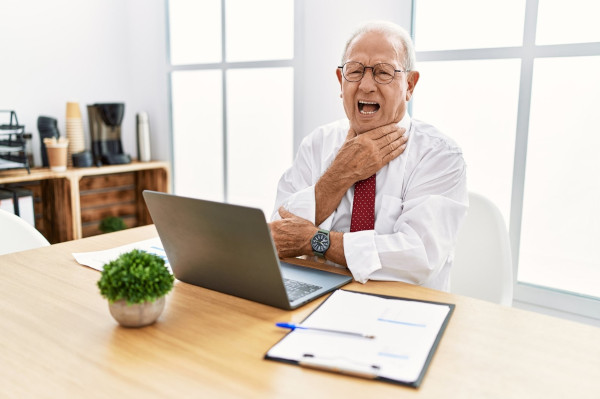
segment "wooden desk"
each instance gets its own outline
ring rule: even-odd
[[[134,229],[58,244],[35,250],[0,256],[0,396],[10,398],[125,398],[174,398],[195,397],[218,398],[390,398],[394,397],[451,398],[598,398],[600,394],[600,329],[594,327],[401,283],[385,282],[351,283],[346,289],[455,303],[456,309],[422,385],[418,390],[385,383],[312,370],[263,359],[265,352],[286,333],[273,325],[278,321],[300,322],[321,300],[294,311],[285,311],[179,282],[168,296],[165,310],[157,323],[142,329],[120,328],[109,314],[107,304],[96,288],[99,272],[76,264],[70,253],[105,249],[153,237],[156,233],[153,225]]]
[[[133,162],[128,164],[81,168],[70,167],[65,172],[54,172],[47,168],[33,168],[29,174],[25,169],[0,171],[0,184],[24,183],[27,188],[32,189],[40,204],[36,214],[43,216],[36,220],[36,227],[52,243],[56,243],[80,238],[100,233],[97,226],[107,212],[112,216],[120,216],[131,215],[131,220],[126,220],[130,227],[151,224],[152,222],[141,194],[144,189],[167,192],[170,190],[170,167],[168,162],[159,161],[145,162]],[[88,222],[92,228],[86,231],[82,225],[82,221]],[[111,191],[109,187],[117,185],[121,187]],[[28,188],[27,183],[38,183]],[[82,215],[82,204],[86,209]]]

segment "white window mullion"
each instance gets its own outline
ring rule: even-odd
[[[516,285],[518,273],[521,227],[523,208],[523,199],[525,183],[525,174],[528,139],[528,135],[532,85],[535,42],[538,0],[528,0],[526,4],[523,37],[523,53],[521,59],[521,70],[517,119],[512,191],[511,198],[511,213],[509,223],[509,231],[513,262],[513,278]]]

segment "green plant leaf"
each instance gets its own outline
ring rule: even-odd
[[[126,229],[127,227],[125,223],[122,218],[113,216],[103,218],[100,223],[99,228],[103,233],[107,233]]]
[[[97,284],[101,294],[111,302],[123,299],[129,304],[151,302],[168,293],[173,288],[174,278],[169,272],[163,259],[159,256],[135,249],[104,265],[101,277]]]

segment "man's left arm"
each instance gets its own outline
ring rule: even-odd
[[[377,234],[374,230],[343,234],[344,246],[347,265],[356,280],[365,283],[368,279],[405,281],[415,284],[423,284],[434,279],[446,262],[455,244],[457,234],[468,208],[468,194],[466,184],[466,167],[460,150],[444,148],[436,148],[424,155],[409,177],[404,198],[384,198],[385,203],[379,210],[378,220],[387,217],[389,223],[393,224],[393,234]]]
[[[281,219],[269,223],[272,236],[277,245],[278,256],[281,258],[288,258],[306,255],[313,255],[313,251],[310,242],[318,229],[311,221],[301,218],[291,213],[283,207],[278,210]],[[346,265],[343,242],[343,233],[334,231],[330,231],[329,237],[330,241],[330,246],[326,253],[326,258],[340,265]]]

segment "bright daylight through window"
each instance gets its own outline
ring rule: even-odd
[[[294,0],[258,0],[250,2],[242,0],[169,0],[169,20],[174,186],[176,194],[212,200],[224,201],[261,208],[268,218],[272,212],[278,179],[293,160],[293,116]]]
[[[462,146],[468,166],[469,189],[487,196],[499,206],[510,229],[514,260],[518,261],[518,282],[524,286],[542,287],[550,292],[573,294],[579,297],[600,298],[600,263],[596,247],[600,237],[600,185],[597,177],[600,166],[597,150],[600,146],[600,115],[597,111],[600,106],[600,24],[596,21],[600,11],[600,3],[590,0],[565,1],[551,0],[503,0],[482,2],[477,0],[430,0],[414,2],[415,21],[414,29],[418,63],[421,78],[414,97],[413,116],[436,124]]]

